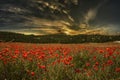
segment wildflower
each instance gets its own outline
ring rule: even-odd
[[[0,55],[0,61],[2,59],[2,55]]]
[[[87,77],[90,77],[92,75],[92,71],[91,70],[87,70],[86,73]]]
[[[25,52],[22,56],[24,57],[22,58],[27,58],[28,54],[26,53]]]
[[[69,65],[70,63],[70,61],[66,60],[63,61],[65,65]]]
[[[113,51],[109,51],[108,55],[109,53],[109,56],[112,56],[114,52]]]
[[[16,49],[14,52],[14,54],[19,54],[20,53],[19,50]]]
[[[98,71],[98,67],[95,65],[94,64],[93,69],[96,71]]]
[[[43,54],[38,57],[40,59],[44,59],[45,57],[45,55]]]
[[[105,67],[102,67],[101,70],[104,71],[105,69]]]
[[[75,73],[80,73],[81,72],[80,69],[75,69]]]
[[[5,66],[7,63],[6,59],[3,63],[4,63]]]
[[[93,60],[96,60],[97,57],[95,56],[94,55]]]
[[[74,67],[74,64],[70,64],[71,67]]]
[[[55,65],[56,63],[56,61],[52,62],[52,65]]]
[[[7,52],[9,51],[9,48],[6,48],[3,50],[5,54]]]
[[[119,56],[120,52],[116,52],[117,56],[118,54]]]
[[[62,60],[58,59],[57,62],[60,63],[61,61]]]
[[[30,74],[30,70],[26,70],[27,73]]]
[[[73,59],[71,55],[69,58],[68,56],[68,60],[71,61]]]
[[[28,60],[32,62],[34,60],[32,58],[28,58]]]
[[[113,63],[113,61],[112,60],[108,60],[107,63],[108,65],[112,65]]]
[[[90,67],[90,63],[86,63],[87,68],[89,65]]]
[[[116,56],[113,55],[112,58],[115,59],[116,59]]]
[[[55,54],[55,57],[59,57],[59,55],[57,54]]]
[[[120,68],[116,68],[115,71],[116,72],[120,72]]]
[[[110,56],[108,54],[104,54],[104,58],[108,58]]]
[[[62,53],[64,54],[65,57],[68,53],[67,51]]]
[[[108,47],[105,49],[108,51],[112,50]]]
[[[44,65],[40,65],[39,68],[44,69],[46,69],[46,66]]]
[[[100,53],[104,53],[104,50],[99,50]]]
[[[11,57],[14,58],[14,59],[18,57],[18,55],[15,55]]]
[[[35,74],[35,72],[31,72],[31,75],[34,76]]]
[[[71,55],[70,57],[66,58],[63,59],[63,63],[66,65],[70,65],[72,59]]]
[[[99,64],[99,62],[96,62],[95,65],[98,66]]]

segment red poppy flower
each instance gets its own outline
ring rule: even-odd
[[[89,65],[90,67],[90,63],[86,63],[87,68]]]
[[[112,65],[113,63],[113,61],[112,60],[108,60],[107,63],[108,65]]]
[[[116,72],[120,72],[120,68],[116,68],[115,71]]]
[[[75,73],[80,73],[81,72],[80,69],[75,69]]]
[[[44,69],[46,69],[46,66],[44,65],[40,65],[39,68]]]
[[[35,72],[31,72],[31,75],[34,76],[35,74]]]

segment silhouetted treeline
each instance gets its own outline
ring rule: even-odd
[[[72,36],[63,34],[46,35],[41,36],[27,35],[15,33],[7,32],[0,32],[0,42],[20,42],[35,43],[87,43],[91,42],[96,43],[101,43],[106,42],[119,41],[120,39],[120,35],[97,35],[99,34],[93,35],[76,35]]]

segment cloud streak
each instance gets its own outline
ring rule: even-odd
[[[13,29],[7,29],[7,27],[5,31],[8,31],[22,33],[28,35],[28,34],[41,35],[45,35],[54,34],[63,33],[68,35],[72,35],[85,34],[108,34],[107,31],[113,28],[112,26],[111,28],[108,26],[103,26],[95,27],[91,27],[83,29],[75,30],[71,29],[67,26],[66,27],[66,23],[68,25],[70,25],[70,24],[64,21],[59,21],[61,20],[55,21],[48,20],[46,19],[42,19],[35,17],[30,17],[31,21],[32,20],[31,22],[27,22],[23,24],[14,25],[19,27],[14,28],[13,26]],[[20,26],[19,28],[20,25],[25,26],[21,28]],[[113,33],[112,31],[111,33]]]
[[[95,19],[100,8],[104,5],[105,5],[106,2],[108,2],[108,0],[104,0],[103,2],[98,4],[98,5],[93,8],[88,9],[87,13],[85,13],[83,22],[86,24],[86,27],[90,26],[89,21],[90,23],[90,21]]]
[[[99,13],[98,13],[101,9],[101,7],[105,6],[107,2],[107,1],[111,1],[113,0],[98,0],[98,3],[96,0],[92,0],[90,3],[88,0],[77,0],[71,1],[75,4],[70,3],[69,0],[65,0],[69,2],[63,3],[56,2],[53,0],[53,1],[35,0],[30,0],[32,1],[29,6],[28,1],[27,4],[23,1],[21,0],[22,4],[26,5],[25,7],[21,6],[22,5],[18,3],[14,4],[12,2],[8,4],[9,3],[1,4],[0,6],[0,10],[2,14],[0,14],[0,30],[16,32],[27,34],[44,35],[52,34],[63,33],[69,35],[88,34],[114,34],[117,30],[119,33],[119,31],[118,27],[114,27],[116,26],[109,23],[110,25],[103,26],[99,26],[102,24],[99,24],[91,25],[91,21],[96,22],[97,18]],[[112,29],[113,31],[109,30]],[[113,29],[116,28],[115,30]],[[78,18],[78,22],[77,20]],[[104,20],[106,20],[105,18]],[[76,24],[77,22],[77,26]],[[74,25],[75,23],[75,27]]]

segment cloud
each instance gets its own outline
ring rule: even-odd
[[[104,0],[104,1],[100,3],[96,6],[95,6],[92,8],[88,9],[87,13],[85,13],[84,17],[83,22],[82,25],[83,23],[87,25],[86,27],[90,26],[89,21],[90,23],[90,21],[95,19],[99,10],[108,0]],[[81,23],[80,22],[80,24],[81,24]]]
[[[21,2],[20,4],[16,2],[17,3],[6,3],[1,5],[0,10],[2,14],[0,14],[0,30],[2,30],[16,32],[27,34],[43,35],[50,34],[64,33],[68,35],[87,34],[114,34],[116,30],[117,32],[120,29],[114,25],[110,24],[112,25],[99,26],[102,24],[95,24],[94,26],[90,24],[91,21],[96,22],[99,13],[98,13],[101,9],[102,6],[107,4],[105,3],[109,0],[94,0],[90,2],[89,0],[73,0],[74,5],[71,5],[70,1],[69,3],[68,1],[66,5],[56,2],[40,0],[35,0],[33,1],[29,4],[24,3],[24,0],[22,1],[23,0],[19,1]],[[27,6],[23,7],[21,4],[22,3]],[[102,21],[107,20],[103,18]],[[103,14],[105,13],[107,12],[103,11]],[[109,22],[109,24],[113,22],[113,21]],[[114,15],[109,15],[112,16],[116,16]],[[107,16],[108,15],[103,15],[105,16]],[[67,8],[65,7],[68,6]],[[113,13],[112,11],[111,13]],[[78,18],[78,22],[77,20]],[[77,22],[77,26],[76,24]],[[75,23],[75,27],[74,25]],[[18,5],[15,5],[16,4]],[[116,20],[116,17],[115,18]]]
[[[6,30],[4,25],[4,27],[1,27],[1,30],[13,32],[22,33],[28,35],[28,34],[41,35],[45,35],[54,34],[63,33],[68,35],[72,35],[85,34],[108,34],[112,35],[110,34],[115,34],[116,29],[114,29],[115,25],[104,25],[102,26],[98,25],[93,27],[91,26],[87,28],[84,26],[86,26],[85,24],[81,24],[81,25],[83,28],[76,30],[74,30],[68,27],[71,25],[67,22],[60,20],[56,20],[54,21],[46,19],[41,19],[37,17],[30,17],[26,19],[29,19],[27,20],[31,19],[31,21],[26,21],[28,22],[18,24],[12,25],[8,27],[6,25]],[[117,26],[116,28],[118,28]],[[10,27],[12,28],[9,28]]]
[[[94,19],[95,18],[97,13],[97,9],[95,8],[96,9],[92,9],[88,10],[88,12],[85,16],[85,23],[88,24],[89,24],[89,21]]]

